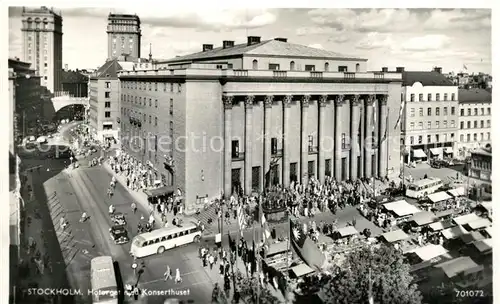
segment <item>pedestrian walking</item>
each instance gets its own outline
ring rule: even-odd
[[[164,275],[164,281],[167,281],[168,279],[172,279],[172,275],[170,266],[168,264],[165,272]]]
[[[178,284],[176,283],[181,283],[182,281],[181,274],[180,276],[180,271],[177,267],[176,272],[175,283]]]
[[[211,271],[213,268],[213,266],[215,262],[214,256],[211,254],[210,254],[208,259],[209,261]]]
[[[132,202],[131,207],[132,210],[134,214],[135,214],[137,210],[137,206],[136,206],[135,202]]]

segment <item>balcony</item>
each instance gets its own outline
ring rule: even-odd
[[[265,78],[294,78],[327,79],[331,79],[363,81],[379,80],[390,81],[402,81],[402,73],[363,72],[338,72],[316,71],[288,71],[266,70],[244,70],[240,69],[236,70],[228,69],[223,70],[217,69],[209,69],[193,64],[182,69],[168,70],[155,70],[133,71],[121,71],[118,73],[119,77],[166,76],[184,77],[197,76],[228,78],[248,77]]]
[[[237,153],[232,153],[232,161],[243,161],[245,157],[245,153],[243,152],[235,152]]]
[[[308,153],[311,154],[317,154],[318,152],[318,146],[308,146]]]
[[[271,156],[275,157],[280,156],[284,155],[283,154],[283,149],[274,149],[274,151],[271,151]]]

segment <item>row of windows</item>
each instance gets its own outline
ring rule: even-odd
[[[443,121],[443,125],[441,127],[440,122],[441,121],[435,121],[435,128],[438,129],[442,127],[443,128],[449,128],[447,127],[454,128],[455,126],[455,120],[451,120],[450,122],[450,126],[448,126],[448,121]],[[418,122],[418,126],[417,130],[419,129],[423,129],[424,124],[422,123],[424,122]],[[427,121],[427,129],[432,129],[432,123],[431,121]],[[414,130],[415,128],[415,124],[414,122],[410,122],[410,130]]]
[[[122,93],[121,100],[121,101],[125,102],[129,102],[135,104],[143,106],[147,106],[152,107],[152,98],[147,99],[146,97],[134,96],[123,94]],[[170,115],[173,115],[173,98],[170,98],[169,103],[169,111]],[[155,103],[154,107],[158,109],[158,99],[155,99]]]
[[[410,108],[410,117],[415,117],[415,108]],[[419,115],[420,117],[424,116],[424,109],[425,108],[421,107],[419,109]],[[443,116],[447,116],[448,114],[448,107],[443,107]],[[427,116],[432,116],[432,109],[433,108],[429,107],[427,109]],[[436,116],[440,116],[440,107],[436,107],[435,110],[435,114]],[[450,109],[451,111],[450,115],[455,115],[455,107],[451,107]]]
[[[126,81],[128,82],[121,82],[121,88],[132,89],[145,90],[152,91],[154,88],[154,91],[158,91],[158,87],[160,86],[160,90],[162,90],[166,92],[168,87],[170,88],[170,92],[174,92],[174,83],[162,83],[154,82],[130,82]],[[181,94],[182,88],[182,84],[178,82],[177,87],[177,92]]]
[[[146,118],[148,118],[147,114],[142,114],[142,120],[145,124],[147,122],[152,125],[153,119],[154,116],[154,126],[158,126],[158,118],[155,116],[149,115],[149,119]],[[121,108],[121,111],[122,115],[141,117],[141,115],[140,113],[127,108]],[[173,122],[169,122],[171,123],[171,129],[173,129]]]
[[[435,95],[435,99],[433,100],[432,99],[432,94],[430,93],[428,94],[427,95],[427,99],[426,101],[441,101],[441,97],[440,93],[436,93]],[[420,93],[418,97],[419,98],[418,101],[424,101],[424,94]],[[443,101],[448,101],[448,93],[444,93],[443,96]],[[410,94],[410,101],[413,102],[415,101],[415,94]],[[452,93],[451,96],[451,101],[455,101],[455,93]]]
[[[268,66],[269,71],[270,70],[280,70],[280,64],[272,63],[271,62]],[[313,65],[305,65],[305,71],[315,71],[317,66]],[[348,72],[348,67],[346,66],[338,66],[338,72]],[[290,62],[289,70],[292,71],[296,69],[294,60]],[[258,61],[254,59],[253,63],[253,67],[252,67],[254,70],[258,69]],[[326,72],[330,71],[329,64],[328,62],[324,64],[324,71]],[[360,72],[360,65],[356,63],[356,72]]]
[[[491,127],[491,123],[490,120],[487,120],[486,123],[486,127],[489,128]],[[478,128],[478,121],[474,121],[473,124],[473,128]],[[481,120],[480,123],[479,127],[482,128],[484,128],[484,120]],[[467,121],[467,129],[471,129],[471,121]],[[465,125],[463,121],[461,122],[460,123],[460,129],[464,129],[464,125]]]
[[[479,111],[477,107],[475,108],[474,109],[474,116],[478,116]],[[467,109],[467,116],[472,116],[472,109],[468,108],[470,109]],[[465,116],[465,109],[460,109],[460,116]],[[487,115],[491,115],[491,108],[489,107],[487,107]],[[481,116],[484,116],[485,114],[485,108],[481,108]]]
[[[423,144],[423,137],[424,136],[420,135],[418,136],[417,137],[418,141],[417,144]],[[441,142],[440,139],[441,139],[440,134],[435,134],[435,142],[437,143]],[[448,140],[448,134],[441,134],[443,135],[442,140],[443,138],[442,142],[447,142]],[[427,143],[432,143],[432,135],[428,134],[430,135],[427,135]],[[411,145],[415,144],[414,140],[415,138],[414,136],[410,136],[410,143]],[[453,141],[454,139],[454,133],[450,133],[450,141]]]
[[[488,140],[489,142],[490,138],[490,132],[487,132],[485,136],[483,133],[479,133],[480,137],[480,141]],[[474,133],[472,139],[473,137],[472,141],[474,142],[478,141],[478,134],[476,133]],[[471,134],[467,134],[466,138],[466,142],[471,142]],[[464,142],[465,137],[464,134],[461,134],[460,137],[460,142]]]
[[[475,159],[473,161],[472,159],[473,166],[474,168],[488,170],[492,171],[492,165],[491,161],[486,161]]]

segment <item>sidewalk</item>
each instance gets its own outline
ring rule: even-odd
[[[27,174],[27,180],[21,189],[21,193],[24,200],[24,219],[21,223],[25,232],[21,235],[20,244],[20,261],[18,271],[18,285],[16,289],[21,293],[16,296],[16,301],[25,302],[36,302],[39,296],[29,295],[26,292],[27,288],[36,286],[40,288],[52,287],[51,281],[52,277],[52,266],[50,260],[46,255],[48,252],[48,242],[44,239],[42,218],[38,212],[38,203],[35,199],[33,189],[33,183],[31,174]],[[43,262],[39,267],[33,260],[38,249]],[[29,248],[29,243],[30,238],[37,244],[32,249]]]

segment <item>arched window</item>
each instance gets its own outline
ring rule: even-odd
[[[360,65],[358,62],[356,65],[356,72],[360,72]]]
[[[258,68],[258,62],[255,58],[252,63],[253,63],[253,67],[251,67],[255,70],[259,69]]]
[[[296,62],[292,61],[290,63],[290,69],[291,71],[295,70],[295,63]]]
[[[329,63],[327,62],[326,61],[324,69],[326,72],[329,71]]]

